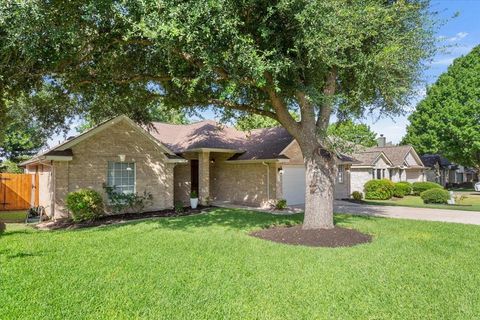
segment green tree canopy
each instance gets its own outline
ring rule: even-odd
[[[357,123],[351,120],[346,120],[333,123],[329,126],[327,132],[329,136],[341,138],[344,141],[352,142],[367,147],[371,147],[376,145],[376,133],[372,131],[368,125],[360,123]],[[253,129],[274,127],[280,125],[278,121],[270,118],[258,115],[252,115],[238,119],[235,125],[236,128],[243,131],[248,131]]]
[[[361,145],[367,147],[371,147],[376,145],[376,133],[372,131],[368,125],[360,123],[356,123],[351,120],[334,123],[328,127],[328,134],[331,136],[338,137],[345,141],[352,142],[357,145]]]
[[[409,118],[410,124],[407,128],[407,133],[402,142],[406,144],[413,144],[420,154],[431,153],[439,153],[457,163],[468,166],[472,166],[480,169],[480,46],[477,46],[468,54],[455,60],[445,73],[440,76],[433,86],[428,88],[426,96],[418,105],[416,109]]]
[[[374,109],[388,115],[401,112],[419,78],[424,59],[430,56],[433,41],[428,1],[420,0],[398,1],[372,0],[360,1],[338,0],[289,0],[267,1],[235,0],[199,0],[115,1],[109,0],[31,1],[10,0],[0,3],[1,56],[0,68],[7,71],[3,78],[1,95],[12,99],[22,91],[26,97],[36,96],[38,92],[49,92],[46,96],[55,98],[55,114],[68,115],[86,112],[95,119],[114,109],[144,123],[150,120],[147,106],[155,100],[170,108],[191,108],[198,110],[215,107],[229,117],[241,117],[247,114],[259,114],[276,120],[296,138],[306,160],[307,186],[304,228],[333,227],[333,191],[336,173],[335,153],[325,136],[332,114],[357,116]],[[39,108],[36,112],[39,118],[51,119],[48,111]],[[289,113],[298,109],[302,120],[296,121]]]
[[[189,121],[185,110],[172,108],[168,108],[162,105],[156,103],[151,105],[147,108],[148,114],[148,120],[153,121],[162,122],[176,124],[187,124]],[[88,129],[103,121],[108,119],[121,114],[116,114],[114,109],[111,113],[100,116],[93,117],[92,115],[88,114],[82,119],[82,123],[76,128],[79,133],[83,132]]]
[[[37,121],[32,117],[25,113],[26,109],[25,104],[18,104],[11,106],[8,102],[8,111],[7,115],[10,121],[4,121],[5,125],[3,129],[3,138],[0,142],[0,158],[4,158],[16,162],[26,159],[37,153],[40,149],[46,145],[48,134],[50,134],[52,130],[45,130],[39,121]]]

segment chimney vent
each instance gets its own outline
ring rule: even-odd
[[[385,138],[383,134],[382,135],[381,133],[379,138],[377,138],[377,146],[380,147],[385,147],[386,145],[386,136]]]

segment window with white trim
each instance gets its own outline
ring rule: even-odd
[[[135,194],[135,182],[136,172],[135,163],[119,162],[108,162],[108,173],[107,186],[114,188],[115,192],[119,193],[128,194]]]
[[[339,165],[338,167],[337,180],[338,183],[344,183],[344,178],[345,172],[344,167],[343,165]]]

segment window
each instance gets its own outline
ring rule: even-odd
[[[377,170],[377,174],[376,178],[378,179],[382,179],[382,169],[377,169],[376,172]]]
[[[135,193],[135,163],[115,162],[108,162],[108,179],[107,183],[109,187],[113,187],[116,192],[126,194],[131,194]]]
[[[344,183],[344,176],[345,170],[344,172],[344,167],[343,165],[339,165],[338,167],[337,182],[340,183]]]

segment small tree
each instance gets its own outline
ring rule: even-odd
[[[304,229],[333,228],[333,197],[336,172],[336,153],[326,135],[332,113],[342,117],[359,116],[368,110],[379,110],[384,114],[398,114],[406,103],[419,76],[423,61],[431,54],[432,35],[427,1],[349,1],[345,0],[241,1],[234,0],[156,1],[135,1],[85,0],[81,1],[27,2],[19,6],[0,5],[1,22],[10,43],[21,52],[27,62],[35,61],[32,70],[39,70],[41,77],[51,79],[48,83],[93,115],[102,114],[112,106],[140,122],[150,121],[145,107],[155,99],[170,108],[193,108],[197,110],[215,107],[226,117],[241,117],[247,114],[258,114],[276,120],[289,131],[299,144],[305,160],[306,176],[306,191]],[[293,118],[290,111],[299,111],[300,121]]]

